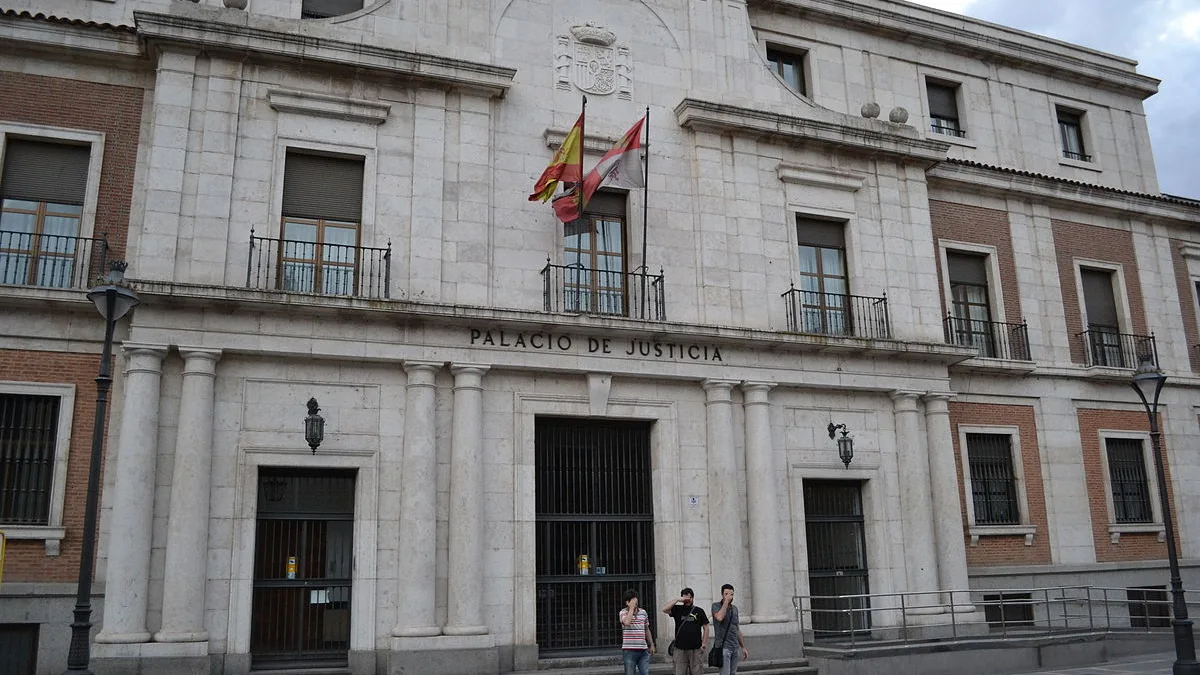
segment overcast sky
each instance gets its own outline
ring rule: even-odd
[[[1066,41],[1137,60],[1139,73],[1160,79],[1159,92],[1145,102],[1161,192],[1200,199],[1200,92],[1200,0],[911,0],[918,3]]]

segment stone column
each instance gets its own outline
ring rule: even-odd
[[[752,617],[753,623],[784,622],[790,618],[784,602],[789,594],[783,592],[782,567],[780,560],[779,509],[776,486],[778,475],[770,425],[769,390],[775,385],[761,382],[744,382],[742,386],[744,396],[747,485],[754,488],[747,491],[750,548]]]
[[[714,597],[719,597],[718,590],[721,584],[730,583],[736,587],[743,583],[745,576],[742,564],[743,546],[741,530],[741,508],[733,432],[731,389],[737,381],[707,379],[701,382],[706,394],[706,439],[708,454],[709,543]],[[751,616],[748,611],[743,617],[743,622]]]
[[[408,361],[403,365],[408,377],[405,408],[398,560],[398,621],[391,635],[398,637],[424,637],[438,635],[441,631],[435,617],[436,557],[436,476],[435,377],[443,364],[439,362]],[[457,426],[459,411],[456,406],[454,422]]]
[[[218,350],[180,347],[184,367],[168,522],[161,629],[154,638],[160,642],[197,642],[209,639],[205,628],[205,616],[212,457],[213,447],[215,366],[222,353]]]
[[[958,474],[954,454],[948,404],[949,394],[936,393],[925,395],[927,448],[932,498],[932,507],[940,587],[945,590],[967,590],[969,586],[963,531]],[[969,594],[946,599],[956,605],[970,605]]]
[[[936,591],[939,583],[933,524],[929,474],[929,456],[924,447],[925,439],[920,432],[920,415],[917,404],[920,392],[894,391],[892,395],[896,425],[896,441],[899,473],[902,531],[904,542],[906,575],[909,593]],[[938,602],[937,594],[926,594],[906,600],[911,605],[932,605]],[[911,613],[930,613],[941,609],[918,608]]]
[[[111,511],[102,631],[96,636],[96,643],[129,643],[148,642],[151,636],[147,629],[147,605],[152,537],[162,363],[168,349],[164,346],[125,344],[124,348],[127,358],[116,461],[112,468],[115,476]]]
[[[482,615],[484,526],[484,495],[482,453],[482,379],[489,367],[470,365],[451,365],[451,371],[455,377],[454,392],[449,520],[449,571],[447,623],[442,632],[447,635],[480,635],[489,632]]]

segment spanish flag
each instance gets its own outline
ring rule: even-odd
[[[549,164],[534,186],[534,191],[529,197],[529,201],[547,201],[553,196],[560,181],[578,184],[582,179],[582,145],[584,116],[582,112],[575,124],[565,138]]]

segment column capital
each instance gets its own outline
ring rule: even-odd
[[[951,392],[929,392],[924,395],[923,399],[926,405],[926,414],[948,414],[948,402],[956,395]]]
[[[756,381],[743,381],[740,386],[745,396],[744,405],[769,405],[769,391],[776,386],[775,383]]]
[[[410,375],[415,372],[428,372],[435,373],[445,365],[445,362],[440,361],[410,360],[405,359],[402,363],[403,370]]]
[[[450,369],[455,378],[454,387],[455,390],[469,389],[482,389],[482,378],[489,371],[490,367],[486,366],[469,364],[451,364]]]
[[[916,408],[917,401],[925,392],[910,390],[899,390],[894,390],[889,393],[897,409],[903,409],[907,410]]]
[[[178,350],[185,361],[184,375],[200,375],[215,376],[215,368],[222,355],[222,350],[218,349],[180,346]]]
[[[139,372],[157,374],[162,374],[162,362],[168,351],[167,345],[157,345],[133,343],[122,343],[122,349],[126,357],[127,362],[125,374]]]
[[[717,379],[710,378],[702,380],[701,385],[707,395],[707,402],[727,402],[731,400],[731,392],[733,387],[740,383],[738,380],[728,379]]]

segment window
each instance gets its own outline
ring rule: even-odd
[[[564,226],[564,293],[565,307],[569,311],[617,315],[626,315],[625,223],[626,197],[623,193],[601,191],[593,196],[581,217]]]
[[[1030,627],[1034,625],[1033,605],[1030,593],[999,593],[983,595],[985,618],[991,629],[1004,630],[1015,627]]]
[[[1126,589],[1130,619],[1130,626],[1134,628],[1166,628],[1171,626],[1169,604],[1166,591],[1163,586],[1147,586]]]
[[[1153,523],[1154,516],[1150,501],[1150,494],[1142,441],[1134,438],[1104,438],[1112,500],[1114,522],[1118,524],[1129,523]]]
[[[316,19],[333,17],[347,14],[364,9],[364,0],[302,0],[301,19]]]
[[[951,300],[950,334],[954,344],[977,347],[982,356],[991,357],[997,356],[990,307],[987,267],[988,259],[986,255],[947,251],[946,258]]]
[[[357,289],[359,246],[359,229],[363,189],[363,160],[302,153],[289,151],[286,156],[283,195],[283,217],[277,276],[281,290],[338,295],[354,295]]]
[[[931,128],[932,132],[958,137],[965,137],[965,131],[960,123],[957,99],[959,85],[941,82],[927,79],[926,86],[931,122]]]
[[[1017,492],[1017,482],[1012,458],[1011,436],[1007,434],[977,433],[967,433],[966,437],[972,502],[974,510],[974,523],[978,525],[1014,525],[1020,522]]]
[[[844,223],[811,218],[797,215],[797,224],[799,267],[799,331],[829,335],[850,335],[848,282],[846,260]]]
[[[789,88],[802,95],[807,95],[806,80],[804,69],[804,64],[806,53],[801,51],[790,51],[768,46],[767,51],[767,60],[776,73],[782,78]]]
[[[0,283],[57,287],[76,286],[76,256],[89,168],[90,146],[10,138],[5,144],[3,170],[0,174]]]
[[[59,430],[59,397],[0,393],[0,524],[19,526],[48,526],[50,521],[56,462],[56,447]]]
[[[1080,268],[1087,324],[1085,346],[1088,352],[1089,364],[1116,367],[1132,367],[1137,364],[1126,364],[1122,347],[1120,325],[1113,287],[1113,272],[1109,270],[1086,268]]]
[[[1063,155],[1065,158],[1087,162],[1092,158],[1086,153],[1083,130],[1083,113],[1057,107],[1057,117]]]

